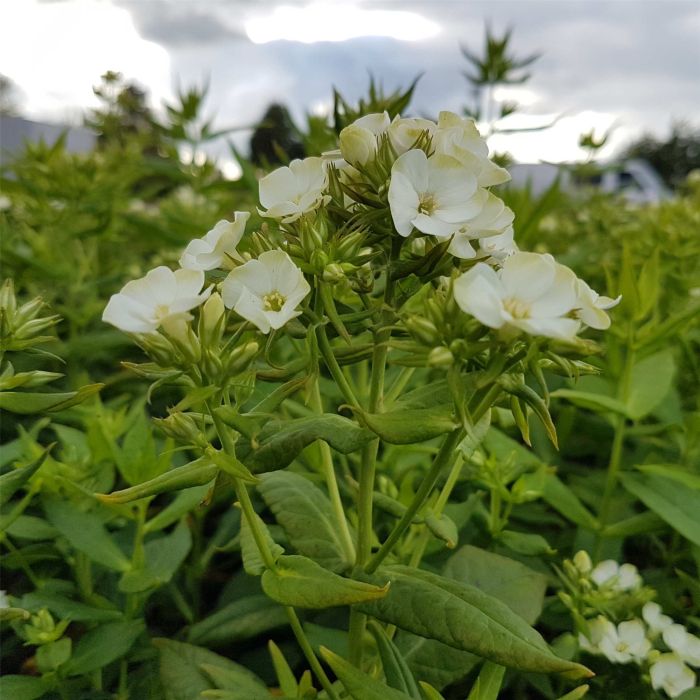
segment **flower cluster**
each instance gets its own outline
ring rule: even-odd
[[[579,629],[579,646],[587,653],[604,656],[613,664],[634,663],[647,669],[650,683],[655,690],[662,690],[673,699],[696,685],[696,676],[691,667],[700,667],[700,638],[692,634],[682,625],[674,623],[671,617],[664,614],[660,605],[648,599],[655,592],[644,586],[636,566],[626,563],[621,565],[612,560],[601,561],[594,568],[586,551],[582,551],[564,565],[564,580],[570,592],[559,595],[575,615]]]
[[[262,178],[259,184],[260,216],[275,220],[281,237],[277,245],[267,237],[256,256],[239,251],[250,214],[236,211],[233,222],[221,221],[205,235],[188,243],[180,258],[180,270],[160,267],[131,282],[109,300],[103,319],[126,332],[149,335],[161,330],[173,338],[185,339],[192,310],[205,302],[213,289],[205,286],[207,274],[220,268],[229,272],[220,289],[225,306],[265,334],[281,328],[298,314],[312,287],[303,273],[316,275],[320,281],[345,284],[345,290],[366,291],[372,286],[372,262],[381,250],[401,253],[401,240],[412,239],[403,256],[419,254],[454,262],[446,270],[453,279],[453,296],[460,309],[507,340],[521,333],[567,341],[573,340],[583,325],[604,330],[611,323],[605,311],[618,301],[600,296],[549,255],[517,251],[513,235],[513,212],[488,188],[509,180],[508,173],[489,159],[488,150],[473,121],[443,111],[436,122],[424,119],[390,118],[387,113],[366,115],[341,131],[338,151],[294,161]],[[243,249],[250,249],[249,236]]]

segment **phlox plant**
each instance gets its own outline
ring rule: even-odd
[[[529,443],[531,415],[536,417],[555,447],[558,436],[549,411],[548,376],[572,377],[597,371],[583,359],[598,351],[598,345],[580,334],[610,327],[607,311],[620,301],[600,295],[551,255],[519,250],[513,238],[518,221],[491,188],[509,180],[507,171],[493,163],[473,121],[443,111],[436,122],[369,113],[341,130],[338,150],[292,162],[262,177],[259,188],[261,228],[247,231],[249,212],[238,212],[186,246],[176,270],[160,265],[113,294],[102,319],[130,335],[150,361],[127,366],[153,381],[151,395],[170,385],[180,399],[157,424],[192,460],[124,490],[98,496],[109,507],[146,502],[162,493],[209,485],[210,499],[233,489],[241,513],[240,544],[245,572],[259,579],[264,594],[281,607],[324,698],[442,698],[427,676],[410,670],[400,649],[414,638],[440,647],[445,663],[456,650],[464,671],[475,654],[486,661],[471,697],[486,697],[478,687],[500,688],[505,667],[577,680],[592,673],[571,655],[558,655],[532,627],[540,610],[517,610],[473,578],[473,564],[489,554],[472,547],[460,550],[468,560],[440,572],[422,562],[434,546],[457,547],[458,526],[445,510],[463,469],[475,469],[492,487],[490,530],[516,551],[531,553],[541,547],[539,535],[505,530],[502,503],[526,502],[535,492],[507,462],[480,462],[477,453],[492,424],[509,418]],[[312,610],[340,613],[339,629],[348,629],[346,650],[312,643],[303,620]],[[401,461],[411,461],[413,477],[401,481]],[[267,506],[277,522],[265,522],[261,502]]]

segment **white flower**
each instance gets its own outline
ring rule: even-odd
[[[317,157],[311,157],[303,160],[293,160],[290,165],[279,168],[261,179],[259,186],[260,201],[267,211],[259,211],[262,216],[281,219],[284,224],[292,222],[329,200],[323,193],[327,185],[327,175],[324,159]]]
[[[11,607],[9,599],[6,591],[4,590],[0,590],[0,609],[3,609]]]
[[[191,318],[190,310],[200,305],[208,298],[210,291],[201,292],[205,277],[203,271],[180,269],[174,272],[167,267],[161,266],[150,271],[142,278],[128,282],[119,293],[111,297],[103,313],[102,320],[113,325],[123,331],[137,333],[154,333],[160,325],[171,325]]]
[[[591,573],[591,579],[600,587],[606,586],[616,591],[628,591],[638,587],[641,583],[641,578],[636,567],[631,564],[618,565],[614,560],[606,560],[597,564]]]
[[[414,149],[400,156],[393,165],[388,196],[392,216],[396,229],[401,236],[406,237],[410,235],[414,227],[424,233],[443,237],[451,234],[462,224],[476,216],[481,210],[483,204],[479,196],[474,196],[477,192],[476,178],[471,174],[456,160],[448,156],[433,156],[428,158],[422,150]]]
[[[458,115],[444,110],[439,115],[436,132],[433,137],[433,144],[437,153],[449,155],[456,158],[478,177],[479,186],[486,187],[503,183],[510,180],[510,176],[506,170],[493,163],[488,157],[488,147],[472,119],[463,119]]]
[[[688,632],[684,626],[679,624],[671,624],[663,630],[663,639],[666,645],[684,661],[689,664],[696,667],[700,667],[700,638]]]
[[[301,271],[283,250],[274,250],[262,253],[258,259],[250,261],[230,272],[222,286],[222,294],[225,305],[252,323],[266,334],[272,329],[280,328],[302,312],[295,309],[309,292],[310,288]]]
[[[599,644],[606,637],[616,633],[615,627],[613,623],[600,614],[597,618],[587,621],[587,635],[579,633],[579,643],[582,649],[590,653],[596,654],[600,653]]]
[[[651,649],[651,643],[646,637],[644,624],[638,619],[620,623],[617,627],[613,625],[607,628],[597,647],[611,662],[623,664],[633,661],[639,663],[645,659]]]
[[[519,251],[514,239],[514,231],[513,226],[509,226],[502,234],[478,239],[479,249],[477,252],[477,258],[486,258],[489,262],[493,261],[501,264],[506,258]]]
[[[493,237],[502,235],[512,225],[514,218],[514,212],[505,205],[501,199],[484,189],[480,189],[477,194],[483,203],[481,211],[478,215],[463,225],[455,232],[448,250],[454,256],[463,259],[470,259],[476,257],[477,253],[470,242],[476,239]]]
[[[684,664],[682,660],[676,654],[670,653],[668,654],[663,654],[650,666],[650,674],[652,686],[655,690],[662,689],[669,697],[674,698],[695,686],[696,680],[694,672]]]
[[[399,156],[416,147],[417,142],[425,131],[432,137],[436,129],[436,124],[429,120],[421,118],[402,118],[397,115],[391,123],[387,132],[395,152]]]
[[[235,212],[233,222],[221,219],[204,237],[192,240],[185,249],[179,261],[180,266],[187,269],[207,271],[221,267],[232,259],[243,261],[236,248],[244,233],[246,223],[250,216],[249,212]]]
[[[621,295],[614,299],[600,295],[589,287],[587,283],[579,279],[577,283],[578,307],[576,311],[576,315],[583,323],[592,328],[602,330],[609,328],[610,324],[610,318],[604,311],[617,305],[621,299]]]
[[[364,165],[376,155],[379,137],[387,131],[391,122],[387,112],[365,115],[341,131],[339,138],[340,152],[345,160],[352,165]]]
[[[479,263],[458,278],[454,284],[454,296],[460,308],[491,328],[508,328],[526,332],[530,334],[561,339],[570,339],[574,337],[580,325],[578,321],[567,316],[574,306],[576,300],[575,289],[576,278],[572,271],[556,262],[550,255],[542,255],[534,253],[518,252],[507,258],[498,273],[486,263]]]
[[[660,605],[654,602],[647,602],[642,609],[642,616],[649,627],[652,634],[656,635],[662,632],[673,624],[672,618],[662,613],[662,609]]]

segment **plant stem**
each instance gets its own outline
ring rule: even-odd
[[[452,459],[456,459],[455,450],[464,435],[464,430],[460,428],[451,432],[445,439],[429,471],[426,475],[408,508],[380,548],[365,567],[365,571],[373,573],[390,552],[406,530],[410,525],[414,517],[427,500],[442,472]]]
[[[354,393],[340,367],[333,353],[332,347],[323,326],[319,326],[316,331],[319,348],[323,356],[326,365],[333,378],[348,404],[355,408],[359,408],[360,405]]]
[[[322,467],[328,490],[332,508],[339,530],[341,542],[348,562],[354,562],[356,555],[355,549],[349,529],[339,490],[334,467],[332,453],[329,445],[324,441],[319,441]],[[323,414],[323,406],[318,379],[317,377],[311,389],[311,402],[314,409],[318,414]]]

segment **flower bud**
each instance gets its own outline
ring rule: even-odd
[[[334,283],[341,281],[345,278],[345,273],[342,266],[338,263],[330,263],[324,268],[322,277],[324,281]]]
[[[336,258],[342,260],[347,260],[355,257],[358,253],[365,239],[365,233],[362,231],[355,231],[342,237],[337,245],[335,253]]]
[[[50,317],[35,318],[24,323],[20,327],[15,330],[14,335],[17,339],[28,339],[36,336],[55,325],[59,320],[59,316],[48,316]]]
[[[14,285],[12,279],[6,279],[0,290],[0,310],[8,317],[13,316],[16,310],[16,299],[14,291]]]
[[[15,316],[16,324],[20,325],[30,320],[34,319],[45,305],[45,303],[41,297],[38,297],[22,305],[17,311]]]
[[[229,356],[226,366],[226,371],[227,375],[234,375],[238,374],[247,368],[258,352],[259,346],[256,341],[251,341],[243,345],[236,347]]]
[[[377,139],[374,133],[367,129],[353,124],[347,127],[341,131],[339,139],[340,149],[344,159],[353,166],[364,165],[376,154],[377,144]]]
[[[581,574],[588,574],[592,569],[592,562],[588,553],[584,550],[580,550],[575,554],[573,558],[573,562],[577,569]]]
[[[454,363],[454,358],[449,349],[443,346],[433,348],[428,356],[428,365],[435,367],[449,367]]]
[[[183,444],[189,444],[203,446],[208,444],[205,438],[190,415],[178,411],[172,413],[165,418],[154,418],[153,422],[158,427],[168,436]]]
[[[323,274],[324,268],[330,263],[329,259],[328,254],[324,251],[320,249],[316,249],[311,252],[310,257],[310,261],[313,266],[315,270],[318,274]]]
[[[411,316],[405,320],[405,326],[413,336],[427,345],[434,346],[438,344],[439,340],[439,333],[434,323],[426,318],[419,316]]]
[[[223,301],[220,295],[215,291],[207,300],[203,306],[200,315],[199,334],[201,343],[208,348],[214,348],[219,346],[223,334],[224,326],[224,315],[226,311]]]

